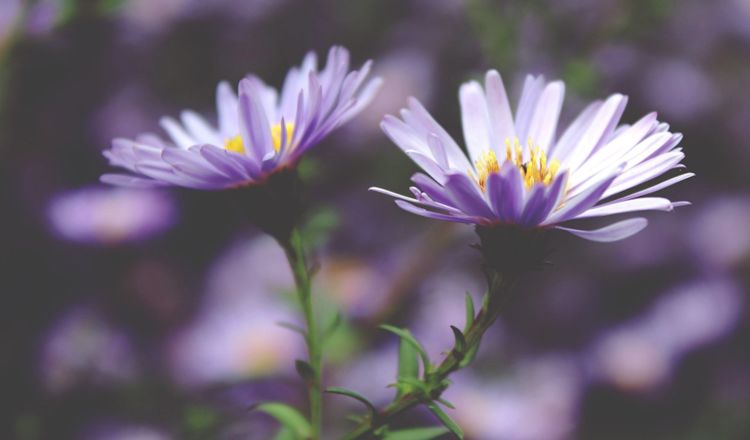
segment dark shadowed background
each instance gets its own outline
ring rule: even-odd
[[[182,190],[148,192],[114,189],[98,184],[98,176],[109,169],[101,154],[112,138],[159,130],[158,119],[190,107],[213,118],[215,85],[253,71],[275,87],[309,49],[322,56],[332,44],[346,45],[356,66],[372,57],[385,85],[369,109],[318,147],[301,164],[314,210],[307,229],[319,246],[317,292],[326,310],[343,309],[349,320],[328,345],[326,384],[348,386],[384,403],[392,396],[396,350],[394,338],[376,328],[383,321],[411,327],[435,357],[451,346],[450,323],[463,324],[464,292],[483,293],[472,229],[428,221],[399,211],[389,199],[366,191],[372,184],[404,192],[416,167],[378,130],[379,120],[416,96],[457,139],[461,135],[457,90],[460,83],[498,68],[516,98],[526,72],[564,79],[568,90],[562,119],[567,122],[589,101],[618,91],[631,97],[623,120],[629,123],[652,110],[684,136],[685,163],[697,176],[668,190],[669,198],[694,202],[673,212],[649,214],[650,226],[631,240],[601,245],[562,235],[556,236],[553,266],[524,280],[502,320],[487,338],[474,368],[458,374],[446,397],[458,407],[451,413],[472,440],[636,439],[750,439],[750,321],[747,296],[750,270],[750,0],[557,0],[553,1],[431,0],[0,0],[0,371],[3,406],[1,439],[268,439],[275,430],[274,421],[245,409],[262,399],[278,399],[303,407],[304,399],[292,362],[305,354],[297,335],[275,324],[296,319],[283,253],[242,219],[243,208],[214,194]],[[327,431],[333,436],[351,426],[342,415],[362,409],[336,396],[328,397]],[[418,409],[399,422],[404,425],[438,423]]]

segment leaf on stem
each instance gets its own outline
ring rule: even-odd
[[[436,401],[447,407],[451,409],[455,409],[455,407],[452,403],[448,401],[443,398],[437,398]]]
[[[454,334],[455,341],[454,350],[458,355],[462,357],[466,348],[466,340],[464,334],[455,326],[451,325],[450,327]]]
[[[298,333],[305,337],[307,336],[306,330],[303,328],[295,324],[284,322],[276,322],[279,326]]]
[[[408,342],[417,352],[422,359],[423,367],[424,372],[426,373],[431,369],[431,364],[428,356],[425,350],[421,344],[416,340],[409,330],[405,329],[401,329],[387,324],[384,324],[379,327],[391,332],[397,335],[403,339],[401,340]]]
[[[304,360],[296,359],[295,362],[295,368],[297,372],[306,384],[312,383],[315,379],[315,371],[311,364]]]
[[[254,409],[270,415],[285,427],[292,431],[298,437],[304,439],[309,438],[312,434],[312,429],[308,421],[301,413],[291,406],[277,402],[268,402],[257,405]]]
[[[336,311],[330,323],[326,327],[323,333],[323,340],[326,340],[331,337],[340,326],[341,326],[343,319],[342,315],[340,311]]]
[[[368,399],[361,394],[351,390],[341,387],[330,387],[325,390],[326,394],[327,393],[343,395],[354,399],[360,402],[366,406],[371,413],[374,419],[377,415],[377,410],[373,403]]]
[[[466,314],[465,324],[464,328],[464,332],[468,331],[474,321],[475,313],[475,309],[473,299],[469,292],[466,292],[465,300]]]
[[[456,422],[451,419],[435,402],[431,402],[427,404],[428,409],[439,419],[447,429],[454,434],[457,438],[462,439],[465,437],[463,432]]]
[[[300,440],[300,438],[296,435],[294,431],[284,426],[279,430],[273,438],[273,440]]]
[[[419,428],[414,428],[388,432],[382,440],[431,440],[449,432],[448,428],[442,427],[421,427]]]

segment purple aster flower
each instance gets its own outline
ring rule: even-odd
[[[670,132],[667,124],[658,122],[655,112],[648,114],[632,125],[618,125],[628,99],[617,93],[602,101],[593,102],[557,137],[558,121],[564,95],[564,85],[561,81],[545,82],[543,77],[527,76],[515,115],[512,111],[500,74],[494,70],[487,73],[485,87],[474,81],[462,85],[459,92],[464,136],[469,156],[465,155],[457,143],[431,116],[417,100],[410,99],[408,108],[401,111],[402,120],[387,114],[381,125],[386,134],[426,172],[413,175],[412,198],[378,188],[371,189],[394,197],[398,206],[410,212],[429,218],[478,225],[481,229],[501,225],[513,225],[526,230],[561,229],[586,239],[597,241],[616,241],[636,233],[647,225],[645,218],[626,219],[596,230],[574,229],[565,224],[572,220],[651,210],[669,211],[688,202],[674,202],[651,194],[692,176],[689,172],[657,183],[651,182],[672,168],[680,168],[684,153],[677,146],[683,136]]]
[[[310,52],[299,67],[291,69],[287,75],[280,93],[252,74],[239,82],[239,97],[225,81],[218,85],[217,94],[218,125],[214,126],[195,112],[184,110],[179,121],[168,117],[162,119],[160,123],[169,136],[166,140],[152,134],[144,134],[134,139],[114,139],[111,148],[103,153],[112,165],[124,168],[138,175],[104,174],[100,180],[111,184],[143,187],[164,186],[179,186],[198,189],[215,190],[247,186],[264,180],[277,170],[293,167],[303,153],[318,143],[332,131],[353,117],[370,102],[381,82],[377,79],[366,80],[372,63],[367,61],[360,70],[349,71],[349,52],[341,47],[333,47],[329,52],[326,67],[318,72],[316,55]]]

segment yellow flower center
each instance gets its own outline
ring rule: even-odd
[[[237,153],[245,153],[245,148],[241,135],[238,135],[226,141],[225,149]],[[281,124],[276,124],[271,127],[271,131],[273,146],[276,152],[279,152],[281,147],[282,129]],[[288,143],[292,137],[294,132],[294,124],[290,123],[285,124],[286,132],[286,142]]]
[[[538,183],[549,185],[552,181],[557,173],[560,165],[556,159],[548,163],[548,159],[546,154],[539,145],[534,145],[533,141],[529,139],[528,143],[531,154],[529,161],[523,162],[523,150],[518,139],[514,138],[513,140],[509,139],[505,140],[506,150],[506,161],[514,164],[518,169],[523,179],[526,188],[530,188]],[[486,191],[486,184],[487,180],[491,174],[499,172],[500,166],[495,152],[490,150],[481,154],[475,162],[476,176],[472,172],[470,173],[476,180],[482,190]]]

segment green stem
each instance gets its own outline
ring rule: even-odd
[[[312,376],[308,381],[310,420],[312,428],[311,440],[317,440],[321,438],[322,418],[322,385],[321,381],[322,371],[322,357],[320,341],[313,308],[311,286],[311,274],[306,262],[302,237],[299,231],[295,229],[286,243],[281,243],[284,249],[295,279],[299,304],[303,312],[307,331],[305,335],[305,340],[308,350],[309,363],[313,372]]]
[[[425,386],[423,391],[416,393],[409,393],[402,395],[383,409],[374,417],[367,417],[354,429],[341,440],[353,440],[377,438],[376,431],[404,412],[422,403],[428,403],[438,398],[447,387],[446,379],[454,372],[466,366],[462,362],[466,354],[477,349],[485,332],[496,320],[502,311],[504,303],[514,283],[516,277],[504,276],[498,273],[492,273],[489,280],[489,293],[488,300],[476,315],[472,324],[465,333],[465,347],[462,351],[455,347],[438,366],[427,372],[423,380]]]

